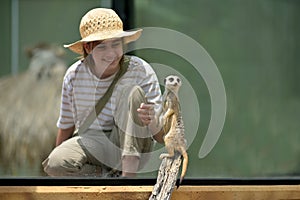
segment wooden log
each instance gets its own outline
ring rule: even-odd
[[[149,199],[150,200],[167,200],[171,199],[172,193],[175,187],[176,182],[179,169],[182,161],[181,156],[179,153],[175,153],[175,156],[172,158],[164,158],[162,161],[159,169],[156,183],[153,188],[152,193]]]

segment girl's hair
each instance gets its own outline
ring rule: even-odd
[[[86,43],[88,44],[92,44],[92,49],[102,42],[103,41],[93,41],[91,42]],[[84,47],[83,46],[84,55],[83,53],[83,58],[85,58],[89,55]]]

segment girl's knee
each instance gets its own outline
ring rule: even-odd
[[[65,173],[63,165],[63,160],[58,156],[56,156],[52,154],[50,154],[48,158],[42,163],[45,174],[46,173],[50,176],[60,176]]]
[[[44,172],[48,174],[50,176],[63,176],[67,175],[76,168],[79,168],[75,166],[75,162],[73,162],[69,160],[64,158],[61,153],[59,153],[54,150],[42,164],[44,169]]]
[[[133,105],[138,106],[142,103],[146,103],[147,101],[145,97],[145,93],[140,86],[136,86],[134,87],[133,87],[129,96],[129,100],[131,100]]]

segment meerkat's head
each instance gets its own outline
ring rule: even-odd
[[[181,79],[178,76],[174,75],[171,75],[167,76],[164,80],[165,88],[170,90],[176,93],[177,94],[180,87],[182,83]]]

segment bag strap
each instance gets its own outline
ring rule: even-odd
[[[126,73],[129,64],[130,58],[131,57],[124,56],[124,59],[120,67],[120,69],[116,75],[113,81],[110,85],[106,92],[103,96],[104,97],[100,98],[95,106],[95,109],[92,110],[86,119],[80,127],[75,131],[73,135],[81,134],[86,131],[95,120],[110,98],[113,92],[113,90],[116,84],[120,78],[121,77]]]

